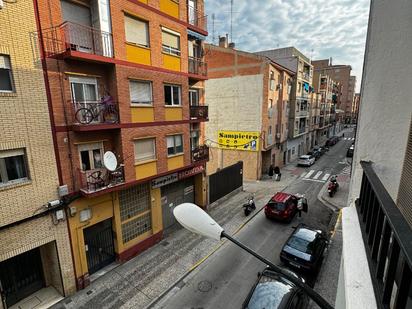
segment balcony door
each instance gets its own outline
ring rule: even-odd
[[[190,106],[199,106],[199,90],[197,89],[189,89],[189,100]]]
[[[189,0],[188,3],[188,13],[189,23],[193,25],[197,26],[197,1],[195,0]]]
[[[96,78],[80,77],[71,77],[69,78],[71,93],[72,101],[74,105],[75,112],[81,108],[86,108],[91,110],[94,114],[98,114],[99,109],[98,94],[98,83]],[[101,121],[100,116],[93,120],[98,122]]]

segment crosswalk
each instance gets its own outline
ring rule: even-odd
[[[353,140],[356,138],[352,137],[344,137],[343,140]]]
[[[322,171],[310,170],[310,171],[302,173],[300,176],[301,179],[309,181],[322,182],[324,183],[325,182],[330,178],[331,174],[327,172]]]

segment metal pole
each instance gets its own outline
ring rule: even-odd
[[[305,283],[300,280],[282,269],[278,266],[275,265],[271,262],[258,254],[235,239],[223,231],[220,236],[226,238],[258,259],[267,265],[275,271],[280,273],[286,278],[300,288],[318,304],[321,308],[328,309],[333,309],[333,307],[320,295]]]

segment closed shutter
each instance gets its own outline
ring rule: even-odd
[[[82,5],[79,5],[69,1],[61,1],[61,7],[63,16],[63,20],[66,21],[73,22],[81,25],[90,27],[92,26],[91,21],[91,14],[90,9]]]
[[[126,41],[132,43],[148,47],[149,45],[148,23],[128,16],[125,16],[125,23]]]
[[[175,49],[180,50],[180,36],[173,34],[170,32],[163,29],[162,34],[162,44],[166,46],[171,47]]]
[[[411,187],[412,189],[412,121],[411,121],[409,134],[407,146],[401,178],[398,196],[397,201],[397,205],[400,210],[404,216],[409,225],[412,227],[412,192]]]
[[[131,101],[132,103],[145,104],[152,104],[152,92],[151,83],[149,82],[134,81],[130,81],[130,95]]]

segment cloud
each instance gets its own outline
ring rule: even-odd
[[[309,57],[313,59],[324,59],[332,57],[334,64],[348,64],[352,66],[352,75],[356,75],[358,81],[357,90],[360,86],[369,10],[369,0],[256,0],[252,1],[240,0],[233,0],[233,40],[236,44],[237,49],[251,52],[256,51],[290,46],[294,46]],[[213,30],[212,13],[215,17],[214,28],[215,44],[218,42],[218,37],[230,32],[230,0],[205,0],[209,34],[208,41],[212,43]]]

